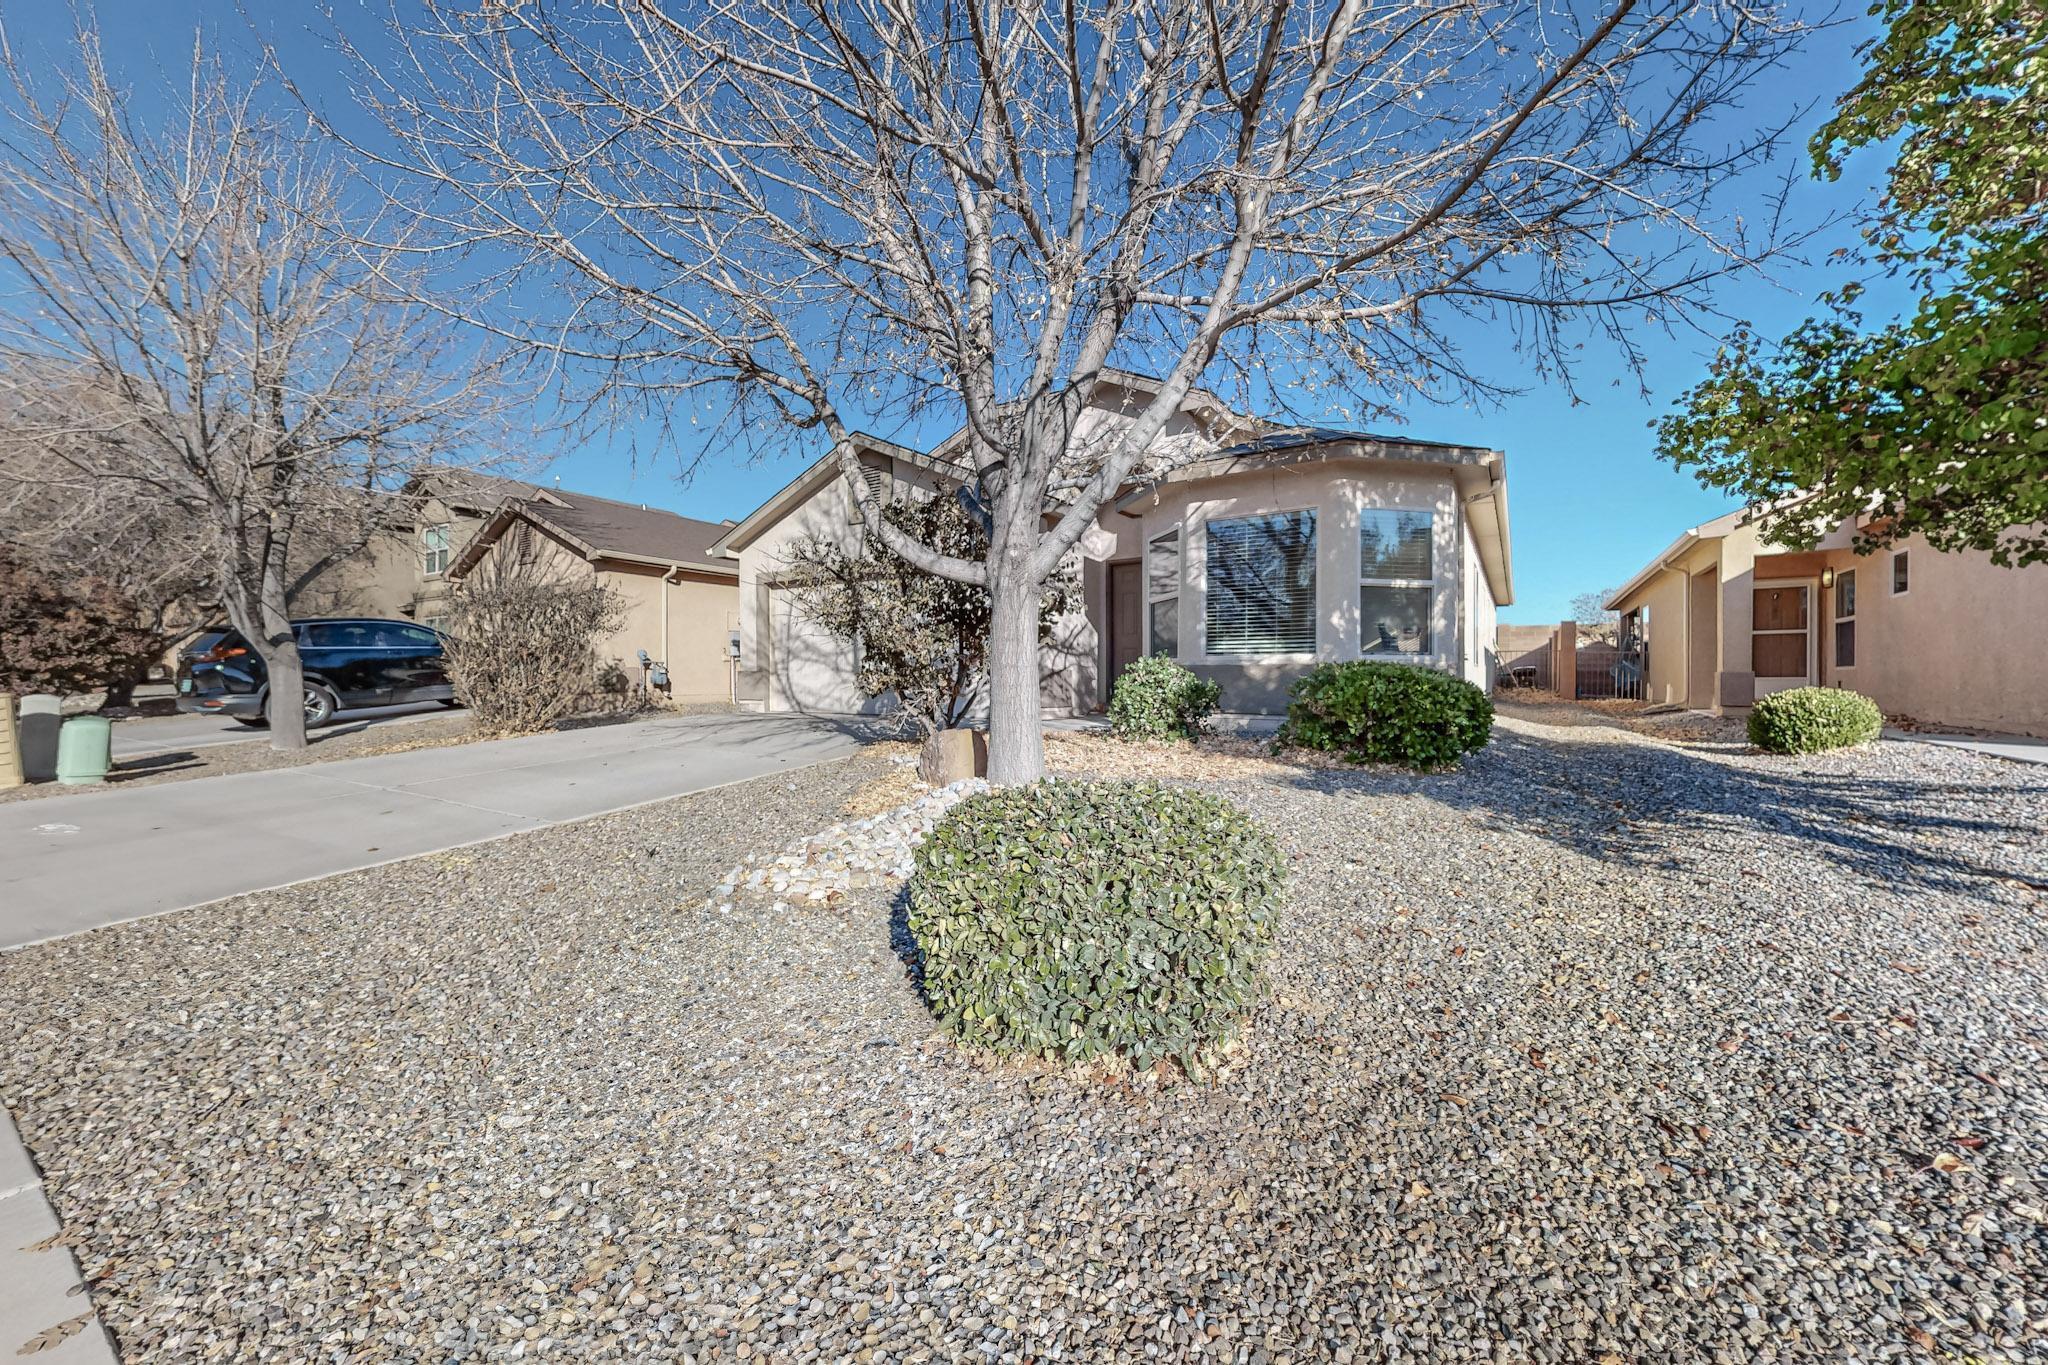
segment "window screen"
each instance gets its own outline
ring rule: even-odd
[[[1207,649],[1211,654],[1242,655],[1313,653],[1317,642],[1316,583],[1316,513],[1312,510],[1209,522],[1207,529],[1206,608]]]

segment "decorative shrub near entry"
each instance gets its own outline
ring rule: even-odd
[[[1218,684],[1200,679],[1193,672],[1164,655],[1141,657],[1126,667],[1114,684],[1108,710],[1113,734],[1123,739],[1152,739],[1195,738],[1221,698]]]
[[[1114,1054],[1141,1068],[1171,1057],[1199,1075],[1205,1055],[1231,1039],[1260,984],[1259,967],[1273,935],[1284,868],[1277,846],[1243,809],[1219,797],[1147,784],[1051,780],[972,796],[950,811],[918,848],[909,889],[908,923],[921,951],[925,993],[946,1028],[964,1043],[997,1051],[1082,1062]]]
[[[1320,665],[1291,687],[1288,716],[1276,743],[1339,752],[1355,762],[1385,762],[1426,770],[1443,767],[1488,743],[1495,714],[1483,689],[1439,671],[1411,665],[1369,661],[1349,661]]]
[[[1804,687],[1768,694],[1753,705],[1747,723],[1748,739],[1759,748],[1777,754],[1810,753],[1867,742],[1878,737],[1882,727],[1882,714],[1868,697],[1840,688]]]

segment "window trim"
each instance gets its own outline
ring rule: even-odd
[[[1143,583],[1143,632],[1144,648],[1140,657],[1147,657],[1160,652],[1155,648],[1153,612],[1157,605],[1168,602],[1175,603],[1175,635],[1171,649],[1164,651],[1166,657],[1178,660],[1181,655],[1178,606],[1185,582],[1185,530],[1179,522],[1175,522],[1169,529],[1147,537],[1140,558],[1140,571]],[[1152,572],[1152,556],[1162,542],[1170,539],[1172,543],[1173,569],[1173,583],[1171,592],[1154,592]]]
[[[1198,628],[1198,652],[1191,661],[1215,665],[1239,665],[1260,661],[1285,663],[1312,662],[1322,657],[1323,630],[1321,557],[1325,518],[1322,506],[1314,501],[1273,505],[1254,504],[1246,508],[1216,509],[1201,517],[1190,530],[1202,536],[1201,605]],[[1306,514],[1315,519],[1314,542],[1311,563],[1314,569],[1313,604],[1317,645],[1307,651],[1252,653],[1217,653],[1212,649],[1209,636],[1210,595],[1209,528],[1217,523]],[[1188,541],[1183,538],[1184,553]]]
[[[1359,611],[1356,646],[1358,658],[1380,662],[1402,662],[1433,666],[1444,657],[1438,649],[1435,616],[1439,590],[1444,583],[1436,534],[1437,509],[1433,506],[1423,507],[1400,504],[1359,504],[1354,531],[1354,547],[1358,557],[1354,594]],[[1366,587],[1425,588],[1429,590],[1428,628],[1429,648],[1417,653],[1368,653],[1364,633],[1363,607],[1357,591]],[[1374,577],[1365,573],[1363,523],[1367,514],[1377,512],[1419,515],[1429,520],[1430,577],[1426,579]]]
[[[1829,601],[1831,626],[1830,643],[1831,664],[1838,671],[1856,668],[1858,659],[1857,600],[1860,590],[1856,570],[1852,568],[1837,572]],[[1846,664],[1841,661],[1841,629],[1845,624],[1850,628],[1850,658]],[[1846,586],[1850,609],[1846,615],[1841,611]]]
[[[1890,596],[1895,597],[1908,595],[1910,588],[1910,571],[1909,550],[1898,550],[1891,553]],[[1905,571],[1906,586],[1900,587],[1902,567]]]

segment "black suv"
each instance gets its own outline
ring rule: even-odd
[[[456,706],[447,670],[442,637],[431,628],[410,622],[368,618],[334,618],[293,622],[305,676],[305,716],[308,727],[326,723],[341,709],[430,701]],[[269,680],[262,659],[238,632],[222,627],[201,632],[180,654],[177,671],[178,709],[187,713],[225,715],[249,726],[264,727]]]

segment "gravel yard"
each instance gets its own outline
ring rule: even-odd
[[[1294,879],[1266,1003],[1216,1084],[1094,1080],[975,1061],[936,1037],[892,945],[890,897],[868,888],[837,910],[704,902],[724,871],[833,823],[891,770],[882,754],[91,934],[0,957],[0,1089],[44,1169],[104,1317],[132,1361],[468,1359],[1137,1360],[1142,1358],[1707,1361],[2039,1358],[2048,1351],[2048,1123],[2044,1099],[2048,772],[1915,744],[1790,760],[1664,743],[1567,708],[1506,708],[1493,745],[1458,772],[1427,777],[1271,763],[1240,755],[1189,772],[1250,805],[1288,845]]]

